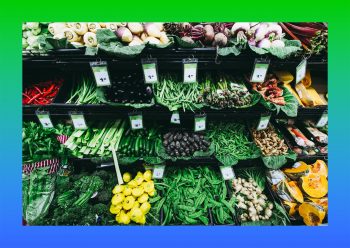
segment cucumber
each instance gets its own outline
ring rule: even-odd
[[[131,137],[129,136],[128,135],[126,139],[125,139],[123,144],[124,148],[128,147],[129,143],[130,143]]]
[[[136,139],[135,137],[131,137],[131,141],[129,142],[128,151],[130,156],[134,155],[135,151],[135,145]]]
[[[123,147],[125,146],[127,139],[130,137],[126,136],[123,136],[119,144],[118,150],[119,149],[125,148]]]
[[[154,141],[150,141],[151,147],[151,149],[149,151],[149,156],[153,156],[154,155],[155,147],[155,142]]]
[[[145,155],[147,152],[147,139],[144,139],[143,142],[143,151]]]
[[[151,142],[148,140],[146,140],[147,145],[146,143],[146,149],[145,153],[149,153],[151,149]]]
[[[144,138],[142,137],[140,138],[139,147],[139,153],[142,154],[143,154],[143,146]]]
[[[140,141],[141,137],[139,136],[138,138],[137,136],[134,147],[135,149],[135,155],[138,156],[139,154],[139,149]]]

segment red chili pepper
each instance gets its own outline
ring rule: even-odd
[[[26,93],[22,93],[22,95],[29,99],[31,99],[31,97],[29,97]]]
[[[46,91],[50,92],[54,89],[55,85],[56,84],[52,84],[48,90]]]
[[[41,99],[39,102],[39,104],[47,104],[50,102],[46,99]]]
[[[39,92],[38,94],[34,95],[28,102],[28,104],[29,104],[41,95]]]
[[[36,86],[33,87],[41,94],[44,93],[40,90],[41,89]]]
[[[60,80],[46,81],[41,82],[26,88],[24,91],[22,101],[23,104],[42,104],[40,105],[48,104],[52,103],[53,100],[58,93],[63,81],[61,78]]]

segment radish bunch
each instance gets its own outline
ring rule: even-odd
[[[239,44],[243,44],[247,42],[251,45],[261,48],[281,47],[285,47],[284,41],[281,39],[286,35],[282,32],[282,28],[279,24],[275,23],[241,22],[237,22],[232,26],[231,31],[231,35],[236,39]]]

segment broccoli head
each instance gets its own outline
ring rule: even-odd
[[[110,201],[112,196],[110,190],[104,190],[100,192],[99,192],[97,196],[97,198],[98,202],[105,203]]]
[[[106,214],[107,213],[109,213],[109,209],[107,205],[102,203],[97,203],[99,204],[95,204],[93,207],[93,209],[94,213],[98,215],[98,216],[102,216]]]
[[[96,218],[95,214],[91,205],[87,204],[83,206],[72,206],[68,208],[56,208],[53,215],[52,220],[55,225],[95,225],[96,223]]]
[[[92,175],[90,176],[96,176],[100,177],[103,181],[107,181],[109,178],[109,173],[105,170],[100,170],[102,169],[94,171]]]

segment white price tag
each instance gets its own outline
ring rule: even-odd
[[[326,110],[322,115],[318,122],[317,121],[316,127],[324,127],[328,122],[328,113]]]
[[[206,130],[206,116],[200,115],[202,116],[196,116],[195,119],[195,124],[194,131],[197,132]]]
[[[51,121],[50,116],[48,111],[37,111],[36,114],[39,120],[43,127],[44,128],[53,128],[53,125]]]
[[[144,63],[142,64],[144,75],[145,83],[151,83],[149,84],[157,83],[158,81],[157,69],[156,64],[155,62],[151,63]]]
[[[103,61],[99,62],[90,62],[90,65],[92,69],[95,79],[97,86],[109,86],[111,85],[108,71],[107,66],[107,62]]]
[[[189,60],[184,59],[183,61],[184,69],[184,83],[193,83],[197,82],[197,64],[198,60],[197,59],[193,59]]]
[[[220,166],[220,169],[224,180],[230,180],[235,178],[235,174],[231,166]]]
[[[91,197],[91,199],[95,198],[98,194],[97,190]]]
[[[155,165],[153,171],[153,178],[155,179],[159,179],[163,178],[165,169],[165,165]]]
[[[296,67],[296,83],[298,83],[305,78],[306,72],[307,60],[305,59],[303,60],[302,60],[300,64]]]
[[[143,118],[142,114],[138,114],[134,115],[129,115],[131,127],[133,130],[142,129],[143,129]]]
[[[153,166],[149,165],[144,165],[145,170],[151,170],[151,171],[155,168]]]
[[[267,72],[269,67],[269,62],[257,60],[256,58],[254,68],[250,81],[254,83],[263,83],[266,77]]]
[[[75,129],[87,129],[87,127],[84,116],[82,113],[71,113],[71,118]]]
[[[266,129],[269,123],[270,117],[272,116],[268,115],[264,115],[266,116],[261,116],[258,124],[257,128],[256,128],[258,131]]]
[[[110,162],[108,163],[101,163],[100,168],[106,167],[110,167],[114,165],[114,162]]]
[[[177,111],[175,111],[172,113],[171,120],[170,122],[174,124],[180,124],[180,119],[179,112]]]

